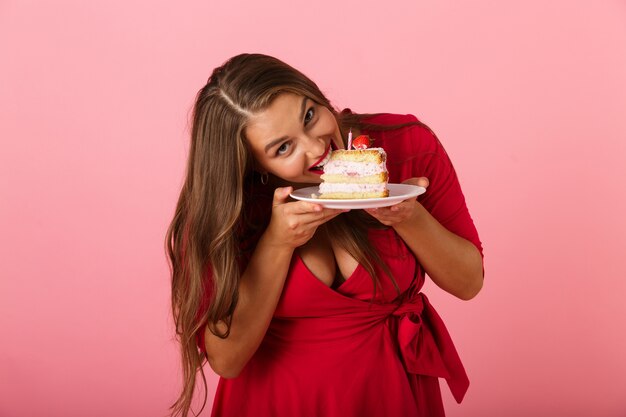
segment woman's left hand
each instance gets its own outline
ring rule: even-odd
[[[391,206],[378,208],[365,209],[366,212],[386,226],[394,227],[407,221],[410,221],[413,216],[417,215],[417,205],[419,204],[415,198],[412,198]],[[403,184],[408,184],[420,186],[427,188],[429,184],[427,177],[415,177],[403,181]]]

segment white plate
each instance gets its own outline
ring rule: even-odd
[[[393,205],[407,199],[414,198],[424,193],[427,190],[423,187],[406,184],[388,184],[389,196],[384,198],[354,199],[324,199],[312,197],[312,194],[319,194],[319,187],[316,186],[304,188],[293,191],[290,195],[293,198],[298,200],[316,203],[328,208],[343,209],[359,209],[384,207]]]

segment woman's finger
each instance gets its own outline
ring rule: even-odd
[[[293,187],[289,186],[290,187],[280,187],[275,189],[273,197],[273,201],[272,206],[275,207],[286,203],[290,193],[293,191]]]
[[[320,225],[329,221],[330,220],[343,213],[350,211],[351,210],[333,209],[324,209],[317,218],[314,219],[308,224],[316,227]]]
[[[429,181],[427,177],[412,177],[402,182],[403,184],[407,184],[419,186],[426,188],[428,188],[429,184]]]
[[[298,222],[303,225],[312,226],[318,226],[330,220],[340,214],[348,210],[333,209],[329,209],[323,208],[322,210],[314,212],[306,212],[297,214]]]

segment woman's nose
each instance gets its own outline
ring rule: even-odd
[[[318,157],[322,155],[325,151],[325,143],[324,139],[320,137],[307,135],[307,153],[309,153],[311,157]]]

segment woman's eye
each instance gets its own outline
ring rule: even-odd
[[[282,155],[286,153],[289,149],[290,144],[288,143],[290,142],[284,142],[284,143],[280,145],[276,152],[277,155]]]
[[[307,111],[304,118],[304,123],[305,125],[309,123],[313,118],[315,113],[313,107],[312,107],[307,110]]]

